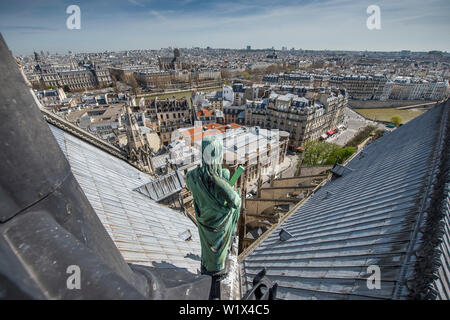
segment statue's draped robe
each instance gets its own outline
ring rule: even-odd
[[[219,273],[224,271],[228,251],[232,237],[235,233],[241,205],[240,190],[236,192],[233,187],[229,185],[230,174],[228,169],[222,169],[223,151],[223,147],[222,140],[214,136],[206,136],[202,142],[202,166],[188,172],[186,176],[186,185],[193,194],[196,217],[201,244],[202,253],[201,258],[202,265],[208,273],[214,274]]]

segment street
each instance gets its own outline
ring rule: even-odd
[[[368,125],[374,125],[381,129],[388,129],[384,125],[373,121],[367,120],[363,117],[354,111],[347,107],[346,107],[344,111],[344,120],[343,124],[346,126],[346,129],[337,133],[330,137],[325,140],[327,142],[335,143],[341,146],[343,146],[362,128]]]

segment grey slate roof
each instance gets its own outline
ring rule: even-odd
[[[286,299],[365,299],[450,298],[450,255],[449,192],[448,149],[449,138],[448,115],[450,107],[448,102],[427,112],[367,146],[360,155],[355,156],[346,166],[352,170],[346,170],[342,176],[332,179],[296,209],[284,222],[241,258],[242,276],[248,290],[254,276],[265,266],[269,280],[279,283],[277,298]],[[378,265],[381,271],[381,288],[368,290],[367,279],[371,274],[366,268],[371,265]],[[294,236],[282,243],[277,236],[282,227]]]
[[[126,162],[52,125],[48,125],[69,162],[74,175],[101,221],[126,261],[130,263],[159,267],[173,267],[184,268],[193,273],[197,274],[200,269],[200,243],[197,229],[190,219],[172,210],[157,203],[148,197],[133,190],[151,181],[151,177],[141,172]],[[192,235],[191,240],[184,241],[182,234],[189,229]]]

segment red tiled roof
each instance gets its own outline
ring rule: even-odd
[[[204,107],[203,106],[202,111],[198,111],[197,113],[197,117],[209,117],[213,116],[213,112],[212,110],[208,110],[208,109]],[[203,111],[203,115],[202,113]]]
[[[216,123],[211,123],[205,125],[201,127],[191,128],[187,130],[184,131],[183,134],[186,138],[190,136],[191,140],[196,141],[203,139],[203,137],[210,135],[213,135],[225,132],[226,130],[227,125],[220,124]],[[241,125],[233,123],[228,125],[232,126],[230,127],[233,129],[239,128]],[[206,129],[208,130],[203,130],[204,127],[208,128]]]

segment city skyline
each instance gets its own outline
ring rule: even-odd
[[[75,52],[90,52],[153,49],[168,47],[204,47],[241,49],[249,45],[254,49],[292,47],[305,50],[392,51],[408,50],[415,51],[428,51],[432,50],[449,51],[448,35],[450,31],[448,16],[450,5],[448,1],[435,0],[425,4],[418,1],[398,1],[394,3],[386,1],[363,1],[359,2],[343,0],[301,1],[214,1],[198,1],[194,0],[174,1],[117,0],[113,1],[41,1],[37,3],[22,0],[11,3],[0,2],[0,29],[15,55],[29,54],[41,50],[60,53]],[[67,15],[66,8],[71,5],[79,5],[81,12],[81,30],[69,30],[66,25]],[[366,25],[367,17],[367,6],[378,5],[381,11],[381,30],[369,30]]]

